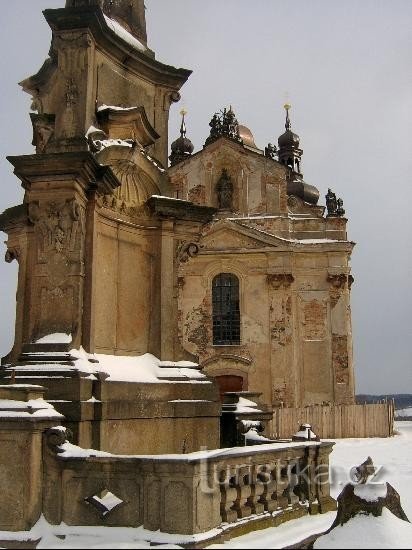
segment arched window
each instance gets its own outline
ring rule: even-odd
[[[239,280],[235,275],[228,273],[220,273],[213,279],[212,288],[213,327],[213,345],[240,345],[240,319],[239,296]]]

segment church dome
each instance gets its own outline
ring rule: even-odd
[[[287,129],[278,139],[278,144],[280,148],[288,148],[290,147],[297,148],[299,147],[300,139],[298,135],[290,130],[291,129]]]
[[[179,137],[179,138],[174,141],[171,145],[171,149],[172,153],[177,154],[192,154],[194,149],[194,146],[190,139],[186,137],[182,136]]]
[[[242,140],[244,145],[250,147],[255,148],[256,150],[257,147],[254,140],[254,137],[250,129],[244,125],[240,125],[238,126],[239,132],[239,136]]]
[[[186,126],[185,121],[186,109],[181,110],[182,119],[180,131],[180,137],[175,140],[171,145],[171,154],[169,158],[172,167],[182,161],[191,156],[194,150],[194,146],[190,139],[186,137]]]
[[[280,149],[299,149],[300,139],[298,135],[291,130],[291,124],[289,116],[289,112],[291,105],[287,102],[284,106],[286,112],[286,116],[285,131],[278,139],[278,144]]]

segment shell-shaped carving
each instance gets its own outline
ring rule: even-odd
[[[109,165],[121,183],[121,186],[115,191],[114,196],[118,203],[128,208],[140,208],[152,195],[161,194],[157,184],[144,169],[142,165],[144,157],[139,150],[123,146],[112,146],[100,152],[97,156],[98,161],[102,164]]]
[[[159,194],[159,190],[157,186],[144,171],[131,161],[125,160],[120,160],[111,165],[112,170],[121,182],[121,186],[115,191],[115,195],[118,200],[125,203],[127,207],[138,207],[145,203],[152,195]]]

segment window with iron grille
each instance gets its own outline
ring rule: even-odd
[[[213,345],[240,345],[240,319],[239,296],[239,280],[235,275],[228,273],[220,273],[213,279],[212,288],[213,327]]]

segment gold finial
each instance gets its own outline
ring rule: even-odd
[[[291,125],[289,115],[289,111],[291,107],[291,105],[288,101],[284,104],[284,108],[286,112],[286,119],[285,128],[286,130],[290,130],[291,129]]]
[[[185,116],[187,113],[187,111],[185,107],[183,107],[180,112],[181,116],[182,116],[180,132],[182,138],[184,138],[186,135],[186,131]]]

